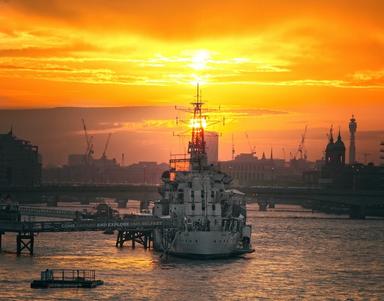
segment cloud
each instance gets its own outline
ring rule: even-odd
[[[38,58],[45,57],[43,58],[58,57],[67,56],[76,53],[87,51],[94,51],[98,48],[88,43],[80,42],[74,44],[58,47],[33,47],[11,48],[4,48],[0,49],[0,57],[27,57]]]
[[[383,87],[384,89],[384,69],[380,69],[382,70],[368,70],[358,71],[354,73],[350,76],[351,82],[358,86],[372,86]]]
[[[185,39],[196,38],[203,36],[232,35],[247,34],[255,31],[263,31],[267,27],[289,20],[294,16],[298,18],[305,17],[320,18],[326,20],[344,15],[352,22],[357,19],[366,21],[368,17],[374,22],[382,24],[382,17],[379,12],[383,10],[383,4],[381,0],[355,1],[327,1],[300,0],[285,2],[273,0],[267,2],[247,0],[238,1],[218,0],[191,2],[173,0],[155,1],[157,0],[127,1],[87,0],[79,1],[53,0],[49,1],[39,0],[30,1],[14,0],[6,3],[13,11],[38,20],[46,20],[71,26],[101,30],[106,29],[121,30],[128,29],[139,34],[151,35],[156,37]]]
[[[358,81],[347,76],[362,69],[362,65],[381,67],[380,55],[384,50],[384,40],[382,30],[383,20],[376,11],[384,5],[379,1],[355,1],[351,3],[324,1],[320,2],[299,0],[293,3],[273,0],[266,3],[259,3],[249,0],[238,2],[213,0],[198,4],[178,1],[84,1],[44,0],[26,1],[13,0],[2,4],[7,13],[1,17],[0,31],[4,34],[0,48],[0,63],[3,67],[2,77],[32,79],[58,82],[112,85],[161,86],[190,83],[197,80],[214,85],[249,85],[259,87],[294,87],[373,88],[382,86],[380,80]],[[206,53],[205,58],[197,64],[195,56],[199,53]],[[4,65],[17,71],[9,72]],[[356,18],[360,21],[359,26],[354,23]]]

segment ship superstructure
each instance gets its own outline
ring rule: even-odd
[[[232,180],[229,176],[215,169],[213,165],[208,165],[205,140],[205,130],[207,123],[207,117],[204,112],[198,85],[196,99],[192,104],[190,125],[192,132],[190,141],[188,145],[188,155],[182,158],[174,157],[170,160],[171,169],[163,173],[160,191],[162,198],[155,204],[154,215],[169,220],[172,229],[156,231],[154,235],[154,246],[158,249],[177,256],[213,258],[233,256],[253,252],[251,245],[251,226],[246,224],[246,206],[244,194],[236,190],[226,189]]]

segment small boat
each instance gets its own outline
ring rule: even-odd
[[[40,280],[33,280],[31,283],[31,288],[93,288],[100,285],[104,283],[102,280],[96,280],[95,270],[63,269],[47,269],[41,272],[41,276]]]

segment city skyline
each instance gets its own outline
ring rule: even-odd
[[[168,162],[170,153],[180,153],[185,150],[190,135],[180,137],[173,134],[182,132],[184,128],[176,123],[177,114],[173,107],[121,107],[119,108],[66,108],[23,110],[0,110],[0,133],[6,133],[12,128],[15,135],[20,138],[30,140],[33,144],[38,145],[43,158],[43,165],[61,165],[66,163],[68,155],[76,153],[80,154],[85,152],[86,144],[81,119],[85,119],[89,134],[93,136],[95,158],[101,157],[108,135],[112,133],[107,153],[107,158],[114,158],[120,163],[123,152],[126,164],[142,161],[149,161]],[[230,160],[232,148],[232,134],[236,154],[251,152],[250,147],[255,148],[257,157],[261,158],[264,151],[268,158],[273,148],[274,157],[289,160],[296,152],[304,129],[300,129],[287,131],[272,130],[267,132],[249,131],[240,128],[236,131],[226,131],[226,126],[217,126],[219,134],[219,160]],[[380,138],[384,135],[384,131],[365,131],[360,129],[361,123],[357,117],[359,128],[357,132],[357,161],[362,163],[373,162],[378,165],[379,159]],[[305,145],[309,160],[315,161],[322,158],[328,139],[329,127],[319,128],[313,128],[309,125]],[[340,126],[342,138],[349,149],[349,131],[348,127],[349,117]],[[152,120],[151,117],[158,114],[166,114],[163,120]],[[334,123],[334,131],[336,136],[339,126]],[[237,126],[241,127],[241,116],[236,122]],[[238,110],[237,115],[242,116],[242,112]],[[184,119],[188,116],[178,115]],[[262,116],[263,111],[256,113]],[[153,149],[157,150],[154,154]]]
[[[308,125],[308,155],[313,160],[319,158],[324,150],[323,140],[331,125],[342,130],[344,141],[348,141],[347,121],[354,113],[359,123],[357,134],[357,160],[362,162],[364,154],[369,154],[369,160],[378,162],[379,145],[384,136],[382,119],[384,90],[384,44],[383,21],[379,12],[384,9],[381,1],[321,1],[296,1],[291,4],[273,0],[267,3],[220,1],[215,0],[193,3],[182,3],[178,1],[142,1],[135,3],[96,1],[0,1],[0,110],[20,109],[27,110],[48,109],[59,107],[100,108],[109,107],[133,107],[117,118],[105,116],[100,109],[97,121],[89,120],[91,129],[114,133],[110,150],[113,156],[118,157],[118,153],[125,152],[133,131],[142,136],[142,142],[162,150],[155,160],[166,161],[168,153],[179,146],[169,135],[174,131],[174,122],[177,112],[168,109],[176,105],[186,105],[193,100],[195,83],[200,82],[204,102],[211,107],[221,106],[226,120],[226,126],[212,129],[222,133],[220,155],[222,161],[230,158],[233,133],[238,153],[249,150],[245,132],[260,154],[274,148],[276,155],[282,157],[284,147],[287,160],[298,146],[303,129]],[[12,124],[21,136],[41,145],[48,163],[63,163],[63,152],[71,153],[80,150],[80,118],[81,113],[77,120],[73,119],[74,126],[64,130],[44,128],[44,137],[30,133],[31,125],[22,118],[1,123],[0,131],[6,132]],[[68,136],[70,145],[63,145],[62,149],[47,147],[49,143],[58,144],[54,139],[59,133]],[[95,139],[102,149],[104,137],[97,131]],[[51,125],[49,109],[46,115],[39,118]],[[121,151],[114,146],[117,136],[121,139]],[[143,146],[138,152],[145,159],[149,158]],[[2,111],[2,115],[12,115],[14,111]],[[134,116],[142,107],[146,113]],[[165,142],[173,146],[163,147],[160,142]],[[149,127],[157,134],[148,135]]]

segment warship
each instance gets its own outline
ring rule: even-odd
[[[205,137],[205,131],[207,124],[207,115],[204,109],[198,84],[196,97],[189,111],[193,116],[190,121],[191,133],[191,138],[188,144],[188,153],[182,157],[175,155],[170,158],[170,169],[162,174],[162,185],[158,188],[162,198],[154,203],[153,215],[168,220],[170,227],[156,230],[154,234],[154,247],[158,250],[174,256],[200,258],[219,258],[237,256],[248,253],[255,252],[251,245],[251,225],[247,224],[246,204],[245,195],[237,190],[228,188],[231,181],[231,177],[220,171],[213,165],[208,164]]]

